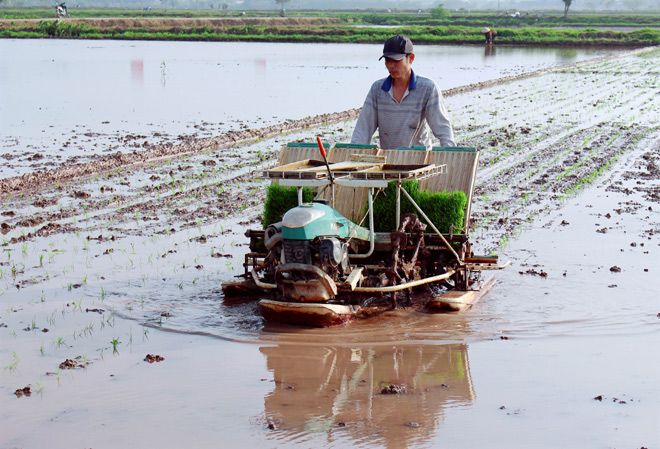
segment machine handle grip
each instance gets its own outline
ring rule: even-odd
[[[316,137],[318,147],[321,154],[324,160],[326,160],[327,156],[327,154],[322,142],[321,137],[322,136],[318,135]]]

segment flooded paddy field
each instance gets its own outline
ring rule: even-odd
[[[332,141],[347,141],[354,123],[349,114],[315,128],[203,148],[197,136],[182,144],[194,147],[178,158],[155,157],[65,182],[38,183],[18,192],[3,190],[0,217],[3,243],[0,266],[0,447],[255,447],[537,447],[650,448],[659,446],[660,356],[654,349],[660,342],[659,220],[660,106],[658,96],[660,51],[654,50],[631,53],[448,96],[458,144],[481,147],[472,236],[480,253],[495,251],[514,265],[497,274],[498,285],[480,302],[463,314],[425,315],[404,309],[330,330],[264,326],[253,302],[223,302],[219,284],[241,272],[245,228],[258,226],[265,186],[252,173],[275,162],[280,144],[320,132]]]
[[[149,145],[177,143],[193,138],[213,137],[223,133],[283,124],[306,117],[360,107],[370,83],[384,74],[382,62],[377,59],[382,47],[378,45],[339,44],[303,44],[54,40],[0,40],[0,178],[86,161],[104,155],[133,152]],[[607,49],[535,48],[499,47],[486,51],[482,47],[419,46],[416,70],[434,79],[444,89],[584,60],[619,52]]]

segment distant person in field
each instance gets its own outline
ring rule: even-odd
[[[370,88],[352,136],[351,142],[358,144],[369,144],[377,128],[379,132],[380,147],[386,149],[395,149],[400,147],[421,146],[430,147],[432,143],[429,128],[442,146],[455,146],[452,126],[440,91],[433,80],[416,75],[411,66],[415,58],[412,41],[401,34],[390,38],[385,42],[381,59],[385,58],[385,66],[389,73],[388,77],[374,82]]]
[[[494,44],[494,40],[497,33],[494,29],[489,28],[485,28],[482,30],[482,34],[484,34],[485,40],[486,45],[490,45]]]

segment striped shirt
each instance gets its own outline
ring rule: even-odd
[[[408,88],[401,101],[397,102],[393,97],[391,77],[376,81],[371,87],[365,101],[352,136],[351,142],[358,144],[370,144],[375,130],[379,129],[380,147],[386,149],[395,149],[400,147],[421,146],[430,147],[432,143],[429,129],[440,142],[441,146],[455,146],[453,132],[447,111],[442,100],[442,95],[435,82],[430,79],[419,76],[412,72]]]

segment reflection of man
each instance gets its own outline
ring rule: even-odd
[[[380,59],[385,58],[385,64],[390,76],[373,83],[365,101],[350,142],[360,144],[369,144],[374,133],[378,128],[381,148],[390,149],[422,145],[428,147],[432,144],[429,132],[429,127],[435,137],[439,139],[442,146],[455,146],[453,132],[447,111],[443,104],[441,92],[433,81],[415,74],[411,66],[415,58],[412,41],[406,36],[398,35],[387,40],[384,45],[383,54]]]

